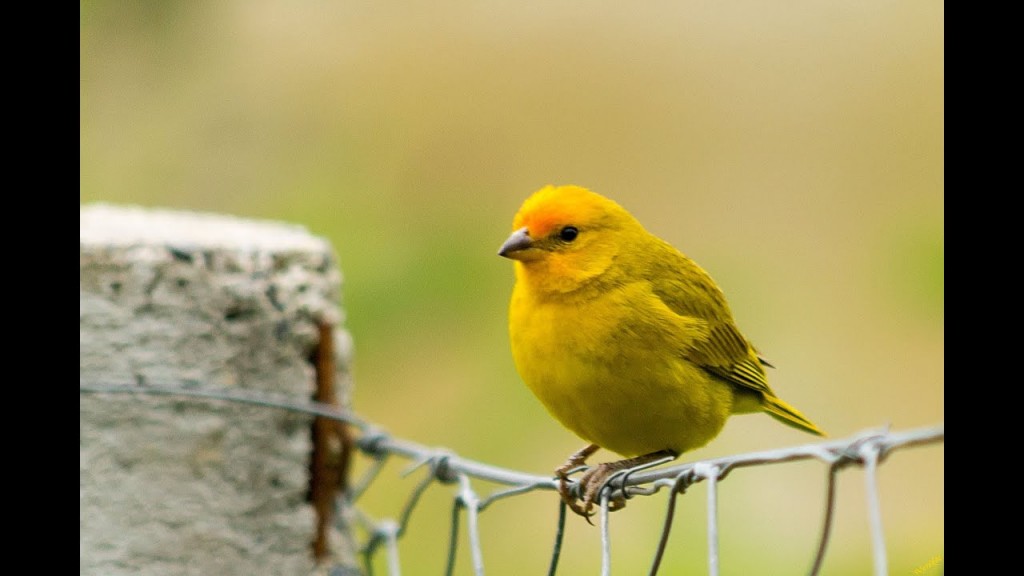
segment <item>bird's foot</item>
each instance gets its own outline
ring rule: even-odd
[[[599,501],[603,490],[608,483],[618,472],[622,472],[622,490],[609,499],[608,510],[615,511],[625,507],[626,497],[624,489],[626,478],[631,472],[674,459],[677,455],[672,451],[664,450],[633,458],[597,464],[586,471],[577,482],[578,486],[575,491],[568,481],[568,476],[585,462],[586,457],[596,451],[596,447],[589,446],[571,456],[564,465],[558,468],[555,472],[559,482],[559,492],[563,500],[572,511],[590,521],[594,504]]]
[[[602,490],[610,478],[618,469],[612,466],[613,463],[601,463],[591,468],[577,481],[578,485],[576,489],[568,483],[568,475],[559,475],[559,492],[566,505],[575,513],[585,518],[591,524],[590,518],[593,514],[593,507],[598,501]],[[620,494],[609,500],[608,511],[615,511],[625,507],[625,498]],[[582,494],[581,498],[576,496]]]
[[[579,481],[574,494],[574,489],[569,483],[569,475],[585,466],[586,459],[599,449],[598,445],[592,444],[581,449],[570,456],[564,464],[555,470],[555,474],[559,481],[559,493],[564,503],[575,513],[586,518],[590,524],[591,510],[599,492],[600,486],[591,487],[590,481],[603,465],[599,465],[587,471]],[[598,479],[603,482],[610,475],[611,471],[607,471]],[[576,495],[582,493],[582,500]]]

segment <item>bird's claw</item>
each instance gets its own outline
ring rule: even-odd
[[[559,469],[557,472],[559,481],[559,492],[566,505],[576,514],[582,516],[591,524],[590,517],[594,514],[593,510],[594,504],[598,502],[602,490],[607,484],[613,474],[617,469],[606,462],[595,466],[586,471],[578,481],[579,491],[583,493],[581,498],[577,498],[573,493],[572,489],[568,483],[568,475],[566,470]],[[625,498],[620,495],[609,500],[608,511],[616,511],[625,507]]]
[[[578,515],[583,516],[590,524],[590,517],[592,514],[589,503],[586,507],[581,507],[577,498],[572,494],[572,490],[567,481],[567,477],[561,476],[559,479],[559,493],[563,501],[569,509]]]

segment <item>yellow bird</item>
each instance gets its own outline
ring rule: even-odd
[[[546,186],[525,200],[513,221],[513,232],[500,248],[499,255],[514,260],[515,280],[509,311],[509,331],[514,362],[524,382],[557,420],[588,443],[556,471],[563,499],[577,513],[588,517],[603,484],[612,473],[702,447],[719,434],[730,414],[763,411],[787,425],[819,436],[825,434],[799,411],[776,396],[768,384],[764,366],[770,366],[738,330],[722,291],[705,271],[674,247],[648,232],[629,212],[612,200],[578,186]],[[568,474],[601,447],[627,458],[591,467],[580,480],[581,501],[571,495],[567,484]]]

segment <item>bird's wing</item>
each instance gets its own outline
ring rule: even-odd
[[[762,364],[766,364],[733,324],[731,314],[724,296],[707,274],[684,256],[682,261],[677,261],[671,270],[667,268],[658,271],[652,284],[653,291],[671,311],[691,321],[696,320],[705,323],[705,331],[688,331],[686,341],[681,343],[683,353],[686,358],[713,374],[733,384],[773,396]]]
[[[706,370],[734,384],[770,395],[774,395],[767,383],[766,375],[761,360],[734,326],[726,323],[719,323],[711,328],[708,339],[694,342],[687,357]]]

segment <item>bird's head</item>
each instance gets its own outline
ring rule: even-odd
[[[538,289],[556,292],[570,292],[606,272],[621,253],[629,248],[630,243],[642,235],[643,228],[626,210],[613,201],[579,186],[553,186],[549,185],[537,191],[524,202],[513,220],[513,232],[500,248],[498,255],[517,261],[516,271],[519,278],[531,281]]]

